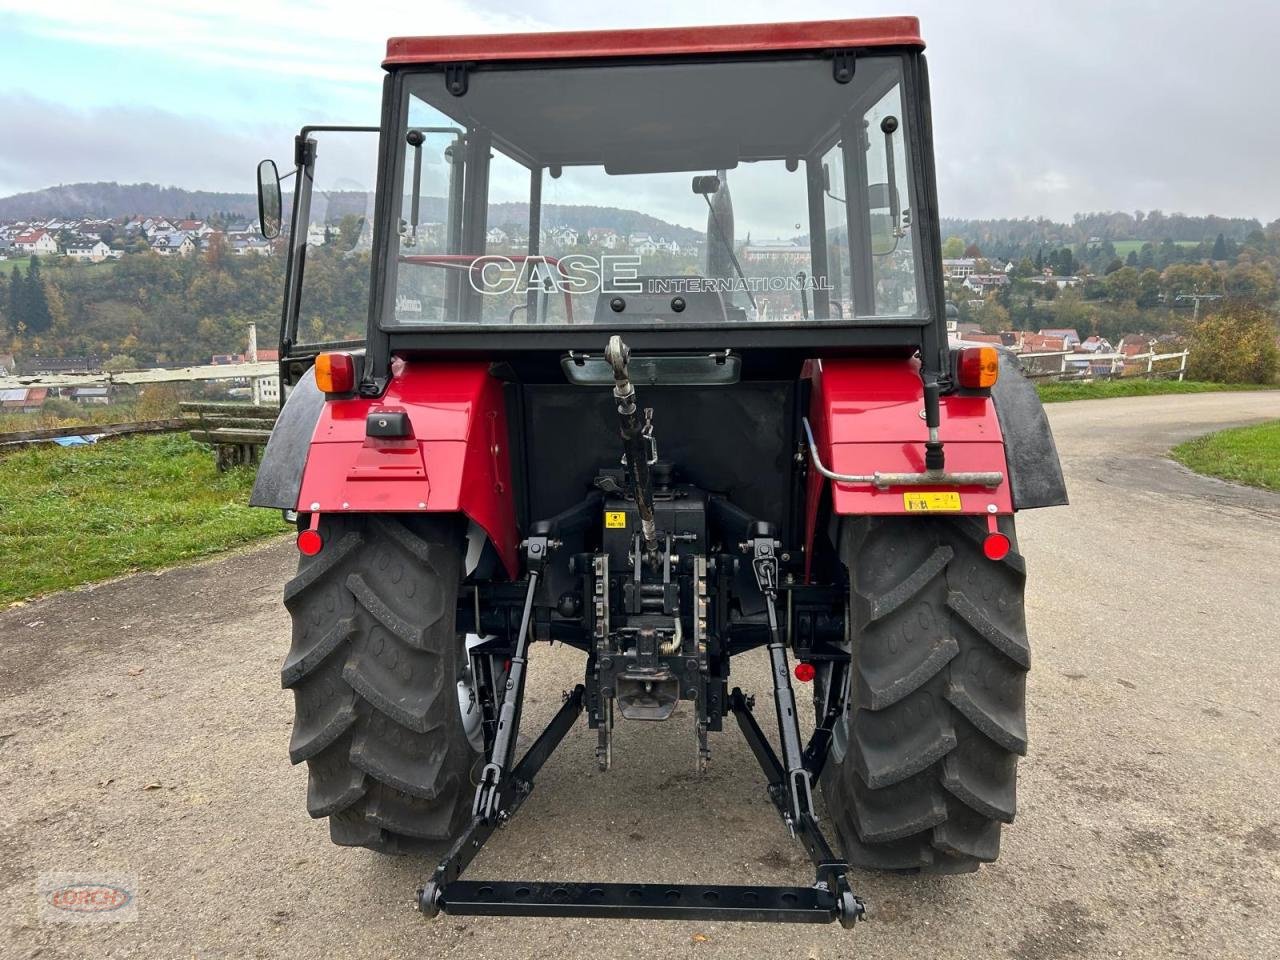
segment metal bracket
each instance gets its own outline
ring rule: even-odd
[[[833,79],[840,84],[848,84],[853,80],[855,72],[856,62],[855,54],[850,50],[836,50],[833,54]]]
[[[464,62],[446,63],[444,70],[444,77],[446,88],[450,94],[456,97],[464,96],[468,90],[468,64]]]

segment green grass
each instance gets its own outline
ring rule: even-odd
[[[1173,458],[1197,472],[1233,482],[1280,492],[1280,420],[1253,426],[1225,430],[1192,440],[1175,447],[1171,452]]]
[[[249,508],[246,504],[254,476],[251,466],[217,474],[212,451],[179,434],[129,437],[79,447],[35,446],[0,455],[0,604],[134,571],[177,564],[287,530],[278,511]]]
[[[1161,241],[1132,240],[1116,240],[1112,242],[1118,256],[1124,258],[1131,252],[1140,253],[1143,246],[1149,242],[1158,249]],[[1180,247],[1196,247],[1201,241],[1194,240],[1179,240],[1174,243]]]
[[[1239,384],[1223,384],[1210,382],[1166,380],[1133,379],[1105,380],[1081,383],[1048,382],[1036,386],[1043,403],[1050,403],[1089,399],[1104,399],[1125,397],[1231,391],[1276,389],[1275,385]]]

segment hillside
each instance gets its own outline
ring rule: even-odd
[[[190,190],[147,183],[123,184],[112,182],[97,182],[60,185],[0,198],[0,220],[94,217],[106,218],[139,214],[186,218],[191,212],[202,218],[223,213],[246,217],[256,217],[256,197],[249,193],[228,193]]]

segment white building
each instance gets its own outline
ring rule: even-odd
[[[107,259],[112,254],[109,246],[99,239],[82,239],[67,245],[65,255],[75,261],[98,263]]]
[[[20,254],[35,255],[45,255],[56,254],[58,250],[57,242],[52,234],[45,230],[39,229],[14,236],[12,245],[13,249]]]

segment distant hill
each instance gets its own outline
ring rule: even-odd
[[[0,198],[0,220],[95,217],[112,218],[138,214],[173,218],[223,216],[254,218],[258,215],[255,194],[196,191],[147,183],[131,184],[100,182],[62,185]],[[564,226],[583,232],[592,227],[611,229],[623,235],[642,232],[686,242],[702,235],[699,231],[676,225],[637,211],[610,207],[547,204],[543,209],[543,227]],[[325,203],[318,197],[313,203],[313,213],[335,223],[347,214],[364,215],[368,198],[364,193],[328,192]],[[496,203],[490,211],[490,226],[528,224],[528,205],[523,203]],[[424,222],[445,219],[445,203],[442,198],[424,198],[420,215]],[[286,193],[285,200],[286,214],[292,197]]]
[[[128,184],[99,182],[60,185],[0,198],[0,219],[8,220],[59,217],[116,217],[136,214],[184,217],[193,212],[200,218],[223,213],[241,217],[257,217],[256,198],[253,194],[194,191],[148,183]]]

